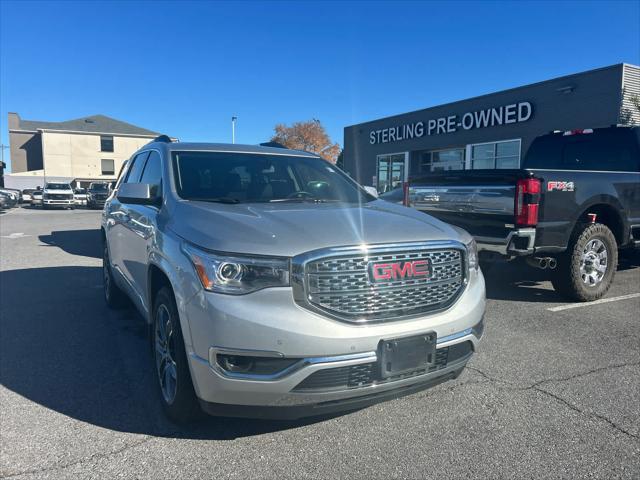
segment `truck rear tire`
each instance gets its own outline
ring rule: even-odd
[[[566,252],[558,257],[558,266],[552,279],[552,284],[557,292],[573,300],[585,302],[597,300],[606,294],[612,284],[618,264],[618,249],[614,235],[606,225],[597,223],[582,225],[573,233]]]

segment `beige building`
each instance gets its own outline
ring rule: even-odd
[[[97,115],[61,122],[49,122],[22,120],[17,113],[8,113],[11,163],[11,174],[5,176],[5,183],[16,188],[31,188],[52,180],[73,182],[76,187],[84,187],[93,181],[114,181],[123,163],[138,149],[160,134],[102,115]]]

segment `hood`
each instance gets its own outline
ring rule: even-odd
[[[434,240],[464,240],[459,232],[450,226],[428,215],[409,208],[379,200],[362,205],[291,203],[243,204],[230,205],[190,201],[178,201],[167,223],[170,229],[189,242],[210,250],[234,253],[291,257],[309,251],[326,247]]]

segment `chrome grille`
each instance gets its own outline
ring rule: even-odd
[[[460,248],[432,249],[423,247],[378,251],[374,248],[369,251],[316,259],[307,262],[305,268],[305,279],[306,299],[312,306],[347,320],[356,321],[399,319],[446,307],[455,300],[462,288],[464,280],[464,257]],[[368,264],[414,260],[429,260],[431,274],[426,277],[418,277],[375,283],[370,282]]]
[[[54,200],[68,200],[73,199],[73,195],[71,194],[47,194],[47,199]]]

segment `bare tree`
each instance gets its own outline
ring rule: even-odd
[[[332,141],[320,121],[316,119],[308,121],[296,122],[289,126],[282,124],[275,125],[275,133],[271,139],[272,142],[276,142],[281,144],[288,148],[302,150],[318,154],[325,159],[335,164],[341,150],[339,144]]]

